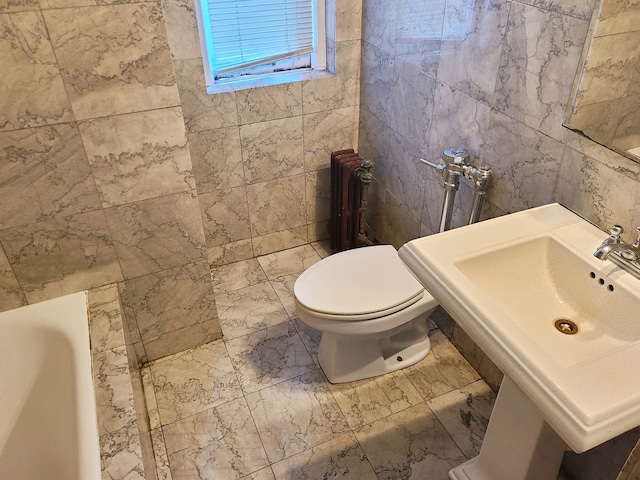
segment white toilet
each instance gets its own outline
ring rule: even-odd
[[[427,355],[430,349],[428,317],[439,303],[422,286],[400,260],[394,247],[390,245],[379,245],[344,251],[328,257],[313,265],[299,276],[294,285],[294,291],[297,315],[307,325],[322,332],[318,355],[320,364],[330,382],[343,383],[385,374],[417,363]]]

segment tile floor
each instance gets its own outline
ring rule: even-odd
[[[322,244],[312,244],[218,268],[212,272],[219,316],[225,339],[155,361],[143,370],[151,420],[158,475],[160,479],[196,479],[313,480],[338,477],[351,480],[370,479],[411,479],[446,480],[448,469],[477,454],[495,398],[493,392],[436,327],[431,330],[432,352],[419,364],[382,377],[333,386],[324,377],[316,361],[319,334],[302,324],[295,316],[292,292],[293,282],[302,271],[328,254]]]

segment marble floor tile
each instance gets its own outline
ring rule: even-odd
[[[363,426],[418,404],[423,401],[419,393],[401,370],[389,374],[354,382],[329,385],[335,398],[346,417],[350,427],[355,428]]]
[[[322,241],[312,242],[311,245],[314,248],[321,258],[325,258],[331,255],[332,253],[329,240],[320,240]]]
[[[172,477],[163,433],[161,427],[151,431],[155,463],[157,480],[172,480]]]
[[[314,370],[316,367],[292,323],[288,322],[255,333],[227,341],[226,345],[233,365],[238,375],[243,391],[247,394]]]
[[[261,470],[252,473],[248,475],[241,478],[241,480],[275,480],[275,478],[271,467],[268,467]]]
[[[291,274],[272,279],[271,283],[280,301],[291,319],[296,318],[295,307],[295,299],[293,291],[294,284],[299,275],[296,273]]]
[[[258,257],[258,260],[263,269],[270,280],[287,275],[294,274],[298,275],[315,263],[319,261],[320,257],[313,247],[309,245],[302,246]]]
[[[269,465],[266,455],[244,398],[240,398],[163,427],[163,431],[173,480],[209,480],[213,479],[220,480],[235,479],[257,471]]]
[[[289,322],[289,316],[280,302],[270,282],[263,282],[258,284],[229,292],[218,294],[216,298],[216,304],[218,311],[218,316],[225,338],[229,340],[285,322]]]
[[[319,366],[319,363],[317,357],[322,333],[319,331],[307,325],[296,316],[292,321],[303,343],[307,349],[315,363]]]
[[[153,377],[151,371],[151,369],[148,365],[141,368],[140,372],[147,413],[149,420],[149,428],[153,430],[161,428],[161,422],[155,392],[155,386],[153,381]]]
[[[352,433],[348,433],[274,464],[272,467],[276,480],[311,480],[333,478],[343,478],[351,480],[377,480],[377,477],[362,449]]]
[[[267,277],[257,259],[254,258],[246,260],[232,263],[211,269],[211,274],[215,293],[227,292],[254,285],[267,280]]]
[[[461,388],[435,398],[427,402],[430,407],[459,448],[468,459],[478,455],[495,401],[496,395],[484,381],[480,380]]]
[[[480,379],[480,377],[464,358],[439,330],[430,330],[431,350],[428,356],[417,364],[403,370],[425,400],[444,394]]]
[[[316,370],[247,395],[247,403],[257,427],[269,460],[274,462],[309,449],[314,446],[345,433],[349,430],[346,420],[326,384],[321,373]]]
[[[215,341],[152,363],[150,365],[160,417],[162,425],[166,425],[227,402],[238,398],[243,395],[236,375],[227,353],[225,345],[222,341]]]
[[[429,407],[422,403],[363,427],[354,431],[358,440],[373,467],[379,480],[417,479],[446,479],[448,471],[465,460],[463,455],[432,412]]]

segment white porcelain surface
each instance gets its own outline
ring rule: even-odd
[[[640,424],[640,378],[632,371],[640,358],[640,326],[636,313],[640,307],[640,282],[609,262],[603,262],[591,256],[606,234],[558,204],[552,204],[412,241],[400,250],[400,256],[433,294],[505,374],[513,380],[541,411],[547,421],[576,452],[583,452]],[[554,320],[565,317],[575,321],[580,329],[576,335],[564,335],[555,329]]]

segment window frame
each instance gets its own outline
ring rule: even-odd
[[[235,91],[263,86],[274,85],[330,76],[327,64],[327,2],[335,0],[312,0],[313,24],[314,28],[313,45],[313,50],[310,54],[311,63],[310,67],[264,73],[242,74],[235,76],[230,76],[216,79],[213,75],[213,71],[210,61],[209,52],[214,50],[212,39],[206,35],[203,23],[208,20],[208,13],[203,12],[203,4],[208,0],[194,0],[195,6],[207,93],[211,94]],[[247,71],[242,69],[242,73]]]

